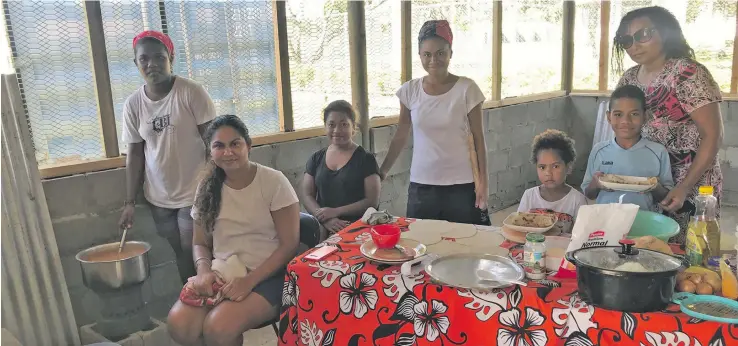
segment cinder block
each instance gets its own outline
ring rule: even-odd
[[[728,167],[722,166],[722,173],[724,178],[723,187],[724,190],[738,191],[738,167]]]
[[[484,111],[484,115],[486,116],[487,122],[487,130],[491,131],[496,132],[502,131],[504,127],[503,116],[503,108],[495,108],[489,109]]]
[[[126,192],[126,179],[125,168],[88,173],[86,181],[91,192],[91,200],[92,202],[91,209],[86,212],[97,212],[115,210],[122,208],[122,202],[125,198]]]
[[[498,179],[497,174],[491,173],[493,174],[488,174],[488,190],[490,195],[497,193],[498,189]]]
[[[547,119],[552,120],[561,120],[570,117],[571,110],[567,108],[567,101],[568,97],[560,97],[550,100],[549,99],[550,105],[549,111],[547,115]]]
[[[738,121],[729,123],[727,121],[724,125],[723,147],[738,147]],[[738,106],[734,107],[738,109]],[[738,114],[735,116],[738,117]]]
[[[738,191],[724,190],[723,191],[723,198],[721,202],[723,206],[738,206]]]
[[[728,163],[730,167],[733,167],[738,168],[738,147],[728,147],[725,151],[724,161]]]
[[[122,346],[175,346],[177,345],[170,337],[165,323],[152,318],[151,321],[155,326],[152,330],[135,332],[122,340],[114,342]],[[94,324],[89,324],[81,327],[80,330],[80,338],[83,345],[104,342],[112,342],[105,337],[94,330]]]
[[[77,325],[83,325],[93,323],[101,318],[100,315],[100,307],[102,303],[96,294],[83,286],[77,286],[73,287],[69,287],[70,300]]]
[[[523,145],[527,145],[529,147],[535,135],[535,126],[534,122],[529,124],[520,126],[513,127],[511,144],[513,148]]]
[[[277,149],[276,156],[275,168],[282,171],[287,171],[292,169],[304,167],[307,160],[313,153],[324,147],[323,143],[327,145],[324,135],[323,137],[318,137],[295,141],[291,141],[273,145]]]
[[[391,176],[386,178],[384,182],[381,185],[380,195],[379,199],[380,203],[390,201],[396,197],[397,193],[394,182],[397,176]]]
[[[394,135],[397,125],[393,125],[391,126],[386,126],[375,128],[370,129],[370,133],[372,148],[367,149],[376,153],[381,152],[388,151],[390,143]]]
[[[69,220],[53,222],[53,227],[59,250],[61,256],[75,255],[79,251],[93,246],[116,241],[118,230],[116,225],[105,224],[105,219],[94,215],[89,217],[81,217]]]
[[[408,195],[405,193],[398,196],[391,204],[390,210],[390,214],[397,216],[406,216],[407,204],[408,199]]]
[[[404,149],[400,154],[388,174],[389,175],[393,175],[402,173],[409,172],[411,166],[413,151],[410,149]]]
[[[529,122],[534,122],[543,121],[548,118],[551,111],[551,104],[550,100],[539,101],[531,102],[527,104],[527,118]]]
[[[487,170],[489,174],[491,174],[504,171],[508,168],[509,164],[509,151],[496,151],[487,155]]]
[[[150,269],[150,277],[146,280],[150,280],[153,291],[154,297],[160,297],[180,292],[182,288],[182,283],[175,263],[169,263]]]
[[[528,122],[528,104],[520,104],[501,108],[503,113],[503,127],[513,127],[523,125]]]
[[[61,258],[61,262],[67,287],[84,288],[80,263],[76,259],[74,255],[67,255],[62,257]]]
[[[271,168],[274,168],[276,164],[276,155],[277,151],[274,145],[263,145],[261,146],[253,147],[249,154],[249,159],[254,162],[258,163]],[[309,156],[305,159],[309,158]]]
[[[485,143],[487,152],[493,152],[497,150],[497,134],[493,132],[486,132],[484,135]]]
[[[520,175],[520,167],[511,167],[505,171],[498,173],[498,191],[508,191],[514,187],[523,183],[523,180]]]
[[[142,331],[137,333],[141,338],[145,346],[172,346],[173,341],[169,335],[167,327],[165,323],[155,319],[152,319],[152,321],[156,326],[155,328],[149,331]]]
[[[509,154],[509,167],[517,167],[527,165],[530,161],[531,153],[531,149],[530,142],[522,145],[517,146],[512,149]]]
[[[92,192],[86,175],[75,175],[54,179],[42,180],[42,184],[48,207],[51,219],[54,220],[62,218],[90,213],[94,206],[91,199]],[[119,197],[124,199],[124,196]]]

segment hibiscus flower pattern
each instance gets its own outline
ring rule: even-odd
[[[331,287],[336,280],[343,275],[349,272],[350,267],[347,263],[340,261],[320,261],[316,263],[307,264],[311,267],[318,269],[312,273],[312,277],[320,278],[322,287],[326,288]]]
[[[402,296],[409,291],[412,292],[414,287],[424,282],[424,274],[405,276],[401,274],[399,270],[395,270],[382,278],[382,282],[387,286],[383,290],[384,294],[395,303],[398,303]]]
[[[646,332],[645,335],[648,342],[648,346],[701,346],[701,343],[697,340],[692,338],[684,332],[677,331],[675,332]],[[646,344],[641,343],[640,346],[646,346]]]
[[[285,280],[283,286],[282,305],[283,309],[292,306],[296,306],[299,298],[299,287],[297,284],[297,275],[294,271],[290,271],[288,275],[288,280]]]
[[[489,292],[485,292],[474,290],[468,290],[458,289],[458,296],[465,297],[473,299],[464,306],[467,308],[476,311],[476,317],[481,321],[485,322],[489,320],[498,312],[507,309],[508,294],[503,290],[494,290]]]
[[[414,326],[415,335],[419,337],[425,336],[426,339],[431,342],[435,341],[441,334],[446,334],[450,324],[448,317],[443,315],[447,310],[447,306],[440,301],[436,300],[432,300],[429,310],[429,304],[425,301],[420,301],[413,306],[413,312],[415,313]]]
[[[555,331],[558,336],[564,338],[568,337],[573,333],[579,331],[586,335],[589,329],[594,328],[598,328],[598,324],[592,320],[596,309],[582,301],[577,294],[568,297],[568,300],[558,300],[557,303],[563,305],[563,308],[554,308],[552,311],[552,319],[556,325]]]
[[[521,345],[542,346],[546,345],[548,338],[544,329],[534,327],[542,327],[545,321],[545,317],[538,311],[528,306],[525,310],[525,318],[522,324],[520,323],[521,315],[520,309],[516,308],[500,313],[499,318],[499,323],[503,326],[498,330],[497,339],[497,344],[503,346],[516,346]]]
[[[339,293],[339,303],[340,311],[345,314],[352,314],[357,318],[362,318],[370,310],[374,310],[378,300],[378,295],[376,290],[370,288],[378,281],[374,275],[367,273],[361,273],[359,281],[357,285],[357,273],[353,272],[343,276],[339,279],[339,285],[344,290]]]

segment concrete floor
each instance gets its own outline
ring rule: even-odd
[[[738,207],[723,207],[722,212],[721,229],[723,232],[721,239],[721,248],[728,250],[733,249],[736,245],[736,227],[738,224]],[[257,330],[249,331],[244,334],[244,346],[277,346],[277,339],[272,329],[268,327]],[[492,213],[492,225],[501,225],[503,220],[511,213],[517,211],[517,205]]]

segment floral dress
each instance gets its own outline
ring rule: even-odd
[[[674,180],[679,185],[686,177],[689,169],[696,156],[701,140],[697,125],[690,116],[693,111],[708,104],[721,101],[721,94],[718,86],[707,69],[701,64],[692,59],[668,59],[660,74],[646,86],[638,81],[637,76],[640,65],[628,69],[620,79],[618,86],[629,84],[640,87],[646,95],[647,111],[649,118],[642,131],[644,137],[665,146],[669,152]],[[703,175],[687,196],[688,200],[693,202],[700,186],[713,186],[718,203],[718,218],[720,202],[722,195],[722,176],[717,155],[713,161],[712,166]],[[681,233],[671,240],[683,244],[690,215],[689,211],[671,216],[681,225]]]

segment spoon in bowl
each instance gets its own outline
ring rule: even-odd
[[[523,286],[527,286],[526,282],[511,279],[503,278],[497,278],[493,276],[490,272],[482,270],[477,270],[476,273],[477,275],[480,279],[480,281],[491,281],[495,282],[515,284]]]
[[[119,255],[122,251],[125,243],[126,234],[127,236],[128,227],[125,227],[123,233],[119,246],[118,251]]]

